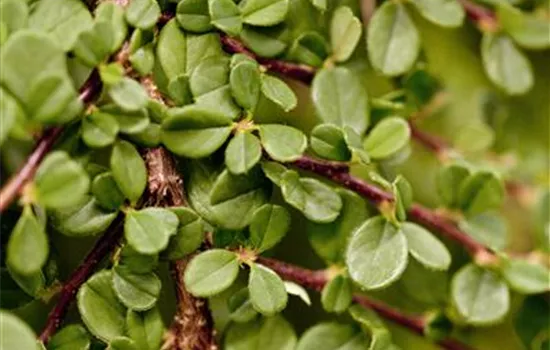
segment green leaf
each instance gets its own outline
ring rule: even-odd
[[[232,323],[227,330],[224,341],[224,349],[229,350],[247,350],[251,349],[274,350],[294,350],[297,341],[295,332],[291,325],[280,315],[276,315],[271,317],[265,317],[258,320],[253,320],[247,323]]]
[[[24,322],[12,313],[2,310],[0,313],[0,334],[3,334],[0,338],[0,348],[4,349],[31,350],[38,350],[40,349],[33,330]]]
[[[454,163],[442,167],[439,171],[436,178],[436,186],[439,196],[446,207],[453,208],[459,207],[459,191],[462,183],[470,174],[470,170],[467,168],[459,164]]]
[[[239,270],[239,262],[235,253],[221,249],[212,249],[196,256],[191,260],[187,267],[184,277],[185,284],[188,291],[194,295],[200,297],[206,297],[216,295],[231,286],[237,277]]]
[[[153,69],[154,65],[154,59],[155,59],[152,45],[147,45],[142,47],[141,47],[129,56],[129,60],[132,66],[141,76],[145,76],[151,73]]]
[[[410,70],[416,59],[420,50],[420,41],[419,34],[406,9],[402,4],[393,2],[387,2],[378,8],[371,19],[368,30],[367,40],[368,54],[370,61],[374,67],[385,75],[391,76],[395,76],[403,74]]]
[[[96,199],[90,196],[85,196],[76,204],[70,207],[55,210],[50,217],[52,225],[60,232],[65,235],[78,237],[83,236],[92,236],[97,234],[106,230],[107,228],[116,217],[116,213],[111,213],[104,210],[98,204]]]
[[[127,111],[137,111],[147,106],[148,95],[144,88],[136,81],[130,78],[125,77],[119,82],[109,88],[109,95],[115,104]]]
[[[351,152],[348,148],[345,137],[345,134],[343,130],[337,126],[330,124],[319,124],[312,130],[310,138],[310,144],[315,153],[321,157],[331,160],[346,161],[351,160]]]
[[[148,113],[146,109],[142,109],[137,111],[126,111],[119,107],[113,104],[110,104],[102,107],[101,106],[100,113],[109,114],[115,118],[119,126],[119,132],[129,134],[134,134],[142,132],[147,128],[150,123]]]
[[[350,350],[365,350],[369,341],[365,334],[361,332],[358,328],[351,325],[332,322],[323,322],[325,323],[320,323],[308,329],[302,336],[295,350],[337,350],[341,349]]]
[[[307,146],[307,137],[299,130],[289,126],[273,124],[264,124],[259,126],[260,136],[263,147],[270,157],[277,161],[286,162],[291,162],[301,157]]]
[[[167,90],[169,96],[173,101],[176,106],[181,106],[186,105],[192,102],[192,96],[191,91],[190,82],[189,78],[185,75],[179,75],[168,82]]]
[[[236,322],[243,323],[248,322],[255,318],[259,314],[253,307],[250,300],[249,295],[248,288],[244,287],[230,297],[228,303],[228,308],[230,313],[229,318]]]
[[[363,144],[369,156],[375,159],[381,159],[389,157],[397,152],[405,146],[406,146],[410,138],[410,129],[406,121],[398,117],[390,117],[384,119],[380,122],[370,131]]]
[[[204,238],[204,226],[200,217],[192,210],[186,207],[170,208],[178,216],[179,222],[179,226],[176,234],[170,239],[168,247],[166,251],[166,257],[171,260],[177,259],[181,259],[199,248]]]
[[[141,254],[136,251],[129,245],[125,245],[122,249],[120,253],[120,265],[132,272],[139,274],[144,274],[152,272],[156,268],[158,264],[158,255],[154,254],[151,255]]]
[[[242,174],[246,173],[260,161],[262,154],[262,149],[261,144],[257,137],[247,132],[238,132],[236,136],[230,141],[225,151],[225,163],[229,171],[235,174]]]
[[[495,273],[472,264],[468,264],[462,268],[454,275],[451,286],[451,291],[452,301],[458,312],[465,320],[468,324],[477,325],[484,325],[493,324],[501,320],[508,313],[510,306],[510,297],[508,287],[500,277]]]
[[[506,248],[508,244],[508,238],[507,225],[503,217],[493,212],[489,212],[470,217],[459,222],[459,228],[471,236],[477,241],[495,250],[502,250]]]
[[[208,31],[213,28],[212,26],[208,8],[208,0],[183,0],[178,3],[176,13],[176,17],[179,24],[185,30],[192,32],[200,33]]]
[[[467,214],[472,215],[483,213],[493,209],[497,209],[502,203],[505,193],[504,187],[501,180],[497,176],[496,174],[490,171],[480,171],[472,175],[462,182],[459,192],[459,204],[461,209]]]
[[[186,54],[186,72],[188,75],[192,73],[195,68],[202,62],[208,58],[224,56],[224,52],[221,47],[219,34],[215,33],[206,33],[208,34],[197,35],[189,34],[187,35]]]
[[[445,246],[432,234],[421,226],[408,222],[406,222],[401,224],[401,229],[407,239],[407,244],[410,254],[419,262],[424,266],[430,269],[439,270],[446,270],[449,268],[451,261],[451,255]]]
[[[371,334],[371,341],[369,346],[369,350],[381,350],[392,349],[391,334],[377,314],[372,310],[359,305],[354,305],[350,307],[349,312],[352,318],[359,323],[364,330]]]
[[[137,28],[142,29],[148,29],[152,28],[155,24],[158,18],[161,14],[159,4],[154,0],[134,0],[130,2],[126,8],[125,15],[128,23]]]
[[[364,133],[369,123],[369,116],[368,95],[359,78],[346,68],[340,67],[329,69],[322,69],[316,75],[312,83],[312,98],[316,113],[323,123],[328,123],[342,127],[349,126],[357,133],[361,135]]]
[[[112,115],[100,112],[101,111],[95,111],[85,117],[82,121],[82,139],[89,147],[96,148],[106,147],[114,142],[119,131],[119,126],[116,119]]]
[[[288,170],[286,167],[279,163],[271,161],[261,161],[262,170],[266,177],[278,186],[281,186],[283,176]]]
[[[407,265],[408,250],[407,249],[407,239],[403,232],[381,216],[377,216],[366,221],[365,223],[355,230],[350,239],[346,253],[346,265],[351,278],[363,288],[368,290],[384,288],[397,280],[403,273]]]
[[[221,87],[208,93],[202,95],[196,98],[196,105],[210,110],[214,112],[218,113],[223,116],[227,119],[234,120],[240,117],[242,113],[242,109],[234,102],[229,84]]]
[[[544,295],[538,295],[536,296],[529,296],[525,298],[522,305],[514,319],[514,327],[517,335],[526,349],[538,349],[542,350],[546,347],[542,344],[541,344],[543,340],[548,339],[548,315],[550,312],[550,307],[547,300]]]
[[[254,111],[258,102],[260,95],[260,71],[257,63],[253,62],[245,61],[238,64],[231,69],[230,77],[229,81],[230,81],[231,92],[236,101],[240,106],[249,111]]]
[[[132,339],[125,337],[121,336],[123,337],[118,337],[114,338],[110,341],[106,350],[138,350],[138,348],[134,341]]]
[[[523,47],[531,49],[544,49],[550,47],[550,37],[548,34],[550,31],[550,21],[547,19],[524,13],[518,9],[505,3],[499,3],[496,13],[499,23],[507,34],[511,36],[517,44]]]
[[[342,208],[342,201],[338,193],[330,187],[315,179],[309,178],[300,178],[297,172],[293,171],[287,171],[282,177],[281,186],[282,194],[285,201],[303,213],[309,220],[319,223],[328,223],[334,221],[338,216]]]
[[[43,1],[36,3],[29,19],[29,27],[38,31],[48,33],[63,50],[68,51],[72,48],[81,32],[88,29],[92,26],[92,18],[90,13],[82,1],[76,0],[53,0],[51,1]]]
[[[520,50],[516,47],[511,39],[505,35],[485,33],[482,39],[481,50],[484,68],[489,78],[493,83],[501,88],[509,95],[520,95],[525,93],[531,89],[534,83],[534,78],[530,62]]]
[[[260,252],[265,251],[275,246],[284,236],[287,232],[290,226],[291,217],[287,210],[283,207],[277,205],[265,204],[254,212],[250,226],[250,241],[253,247]]]
[[[48,343],[48,350],[88,350],[90,346],[91,340],[89,335],[82,325],[78,324],[72,324],[67,326],[66,326],[55,334]]]
[[[156,350],[160,348],[165,330],[161,314],[157,307],[156,307],[144,312],[138,312],[129,310],[126,316],[127,330],[128,335],[135,343],[139,345],[141,350]]]
[[[347,310],[352,301],[352,288],[350,280],[344,276],[338,275],[329,281],[324,287],[321,294],[321,302],[324,309],[328,312],[341,313]]]
[[[46,156],[36,173],[34,180],[37,201],[42,205],[48,208],[65,208],[76,204],[85,196],[88,191],[90,184],[90,180],[87,174],[80,164],[69,158],[68,154],[63,151],[55,151]]]
[[[291,88],[282,80],[272,76],[265,74],[261,74],[261,91],[264,96],[282,108],[286,112],[287,112],[293,109],[297,106],[297,100],[296,96]]]
[[[79,290],[77,296],[77,304],[82,320],[90,332],[95,336],[104,342],[108,342],[117,337],[124,336],[126,324],[125,320],[126,310],[124,306],[119,302],[112,288],[112,271],[102,270],[91,277]]]
[[[187,53],[187,36],[178,26],[176,19],[172,19],[164,26],[160,32],[156,48],[156,57],[160,66],[168,79],[169,80],[178,76],[186,73]]]
[[[7,254],[6,261],[10,268],[19,273],[25,275],[30,275],[39,272],[46,262],[49,251],[48,238],[43,226],[34,214],[31,205],[26,205],[9,238],[6,254]]]
[[[111,27],[112,45],[109,51],[112,53],[120,48],[126,38],[128,31],[123,8],[119,5],[112,2],[101,2],[95,10],[95,20],[99,22],[107,22]]]
[[[270,316],[282,311],[286,306],[288,300],[288,296],[283,282],[277,274],[268,268],[261,265],[253,263],[251,267],[248,284],[251,302],[255,310],[265,315]]]
[[[518,259],[511,259],[503,262],[502,271],[503,276],[513,290],[523,294],[533,294],[542,293],[550,290],[550,271],[545,266]]]
[[[159,146],[161,139],[161,125],[152,123],[147,126],[147,128],[141,132],[133,134],[128,135],[128,139],[140,146],[146,147],[150,148]]]
[[[262,57],[274,57],[283,53],[287,45],[285,41],[287,33],[284,26],[266,27],[254,27],[245,25],[240,35],[240,40],[249,48],[254,52]]]
[[[113,148],[110,159],[110,166],[116,183],[121,191],[132,203],[136,203],[141,196],[147,184],[147,171],[143,160],[134,146],[130,143],[126,141],[118,141]]]
[[[108,86],[113,86],[121,82],[125,75],[125,69],[121,64],[117,62],[106,64],[100,64],[98,69],[100,77],[102,82]]]
[[[24,1],[14,0],[3,0],[0,6],[0,22],[3,22],[6,26],[7,31],[12,34],[19,30],[28,27],[29,10],[28,5]]]
[[[307,230],[309,241],[315,253],[325,260],[330,263],[338,263],[343,262],[348,239],[352,233],[367,217],[368,213],[365,201],[357,194],[348,190],[340,189],[336,189],[337,192],[341,198],[343,204],[341,212],[334,222],[326,224],[321,224],[310,222],[307,223]]]
[[[315,67],[320,67],[328,56],[329,52],[328,44],[324,37],[318,33],[313,31],[311,32],[306,32],[297,37],[292,44],[288,51],[288,55],[290,59]]]
[[[190,89],[194,97],[197,98],[224,86],[228,84],[229,80],[229,61],[226,57],[220,56],[222,57],[212,57],[204,60],[195,68],[189,80]]]
[[[285,289],[288,294],[298,296],[306,305],[311,306],[311,300],[305,288],[298,284],[290,281],[284,281]]]
[[[16,125],[17,121],[25,118],[24,112],[22,108],[14,97],[2,88],[0,88],[0,122],[2,126],[0,129],[0,145],[2,145],[9,135],[12,128]],[[17,0],[11,0],[14,1],[19,1]]]
[[[413,197],[412,188],[410,184],[402,175],[398,175],[392,183],[392,191],[395,199],[396,207],[396,216],[399,221],[406,221],[407,211],[412,203]]]
[[[170,236],[175,234],[179,223],[176,215],[168,209],[150,207],[138,211],[134,210],[127,212],[124,225],[124,229],[125,237],[130,245],[138,252],[144,254],[152,254],[157,253],[163,250],[167,247]]]
[[[320,11],[324,12],[327,8],[327,0],[310,0],[313,6],[317,8]]]
[[[231,36],[237,36],[241,32],[243,23],[240,14],[239,7],[231,0],[209,0],[208,3],[211,20],[212,25]]]
[[[282,22],[285,18],[288,11],[289,5],[288,0],[247,0],[239,4],[244,23],[256,26],[272,26]]]
[[[179,108],[174,108],[168,111],[168,116],[164,121],[162,125],[163,130],[162,139],[167,148],[178,155],[193,158],[199,158],[208,156],[218,149],[225,141],[229,136],[231,132],[230,119],[219,113],[196,105]]]
[[[9,274],[9,276],[15,283],[18,288],[28,295],[35,298],[39,298],[46,284],[45,274],[41,270],[36,273],[29,275],[24,275],[17,272],[12,269],[9,265],[9,263],[6,264],[6,269]],[[4,289],[6,285],[9,280],[2,272],[3,283],[5,283],[2,288],[5,293]],[[3,268],[1,271],[4,272]]]
[[[93,195],[97,200],[99,205],[108,210],[116,210],[120,208],[124,202],[125,198],[124,194],[120,190],[117,185],[115,180],[111,172],[106,172],[95,177],[93,181],[91,190]]]
[[[114,45],[113,41],[115,39],[111,32],[113,28],[110,22],[99,21],[95,23],[91,28],[81,32],[74,46],[73,50],[76,56],[83,62],[90,67],[94,67],[104,60],[111,52],[111,50]]]
[[[340,6],[334,11],[330,25],[330,38],[332,49],[332,58],[337,62],[343,62],[349,59],[358,44],[362,29],[362,25],[359,19],[353,15],[352,10],[346,6]]]
[[[129,269],[122,266],[118,266],[113,269],[113,288],[118,298],[127,308],[137,311],[142,311],[150,309],[154,306],[159,296],[161,287],[161,281],[154,273],[138,274],[131,272]]]
[[[403,289],[406,295],[416,302],[426,306],[432,306],[436,307],[446,304],[448,297],[448,276],[447,271],[441,270],[435,270],[426,267],[414,259],[410,259],[405,271],[398,282],[399,288]]]
[[[461,26],[464,20],[465,14],[464,8],[462,6],[457,0],[415,0],[411,2],[417,9],[422,16],[429,21],[439,26],[453,28]]]

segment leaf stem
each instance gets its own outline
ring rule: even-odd
[[[291,281],[318,292],[329,282],[328,274],[326,270],[312,270],[270,258],[259,256],[255,261],[271,269],[281,276],[283,279]],[[370,298],[364,295],[357,294],[352,297],[354,302],[372,310],[385,319],[400,325],[420,335],[424,336],[427,325],[424,317],[417,315],[408,315],[382,302]],[[472,348],[466,345],[451,339],[445,339],[437,343],[444,349],[451,350],[467,350]]]
[[[493,11],[487,8],[477,4],[470,0],[459,0],[467,15],[481,30],[491,31],[495,31],[499,26],[498,21]]]

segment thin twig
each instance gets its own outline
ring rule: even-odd
[[[0,214],[16,199],[24,187],[34,176],[43,159],[51,149],[63,131],[63,127],[53,127],[44,131],[35,148],[24,164],[13,177],[9,179],[5,186],[0,190]],[[92,102],[101,89],[101,81],[95,69],[80,90],[79,99],[86,105]]]
[[[311,270],[274,259],[258,256],[256,262],[270,268],[284,279],[294,282],[304,287],[320,292],[329,280],[329,273],[325,270]],[[364,295],[357,294],[352,297],[354,302],[374,311],[383,318],[400,325],[418,334],[423,336],[427,326],[426,319],[421,315],[408,315],[382,302],[375,300]],[[451,350],[467,350],[472,348],[466,345],[451,339],[445,339],[437,343],[444,349]]]

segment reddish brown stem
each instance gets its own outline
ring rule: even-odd
[[[90,276],[95,270],[98,265],[117,244],[122,234],[123,213],[119,213],[117,217],[109,227],[104,235],[99,239],[79,266],[71,275],[62,288],[57,303],[48,316],[45,327],[39,337],[39,340],[46,344],[61,324],[62,320],[80,287]]]
[[[491,10],[479,5],[472,1],[468,0],[459,0],[466,13],[468,17],[480,27],[491,28],[497,28],[498,24],[495,14]]]
[[[410,120],[408,121],[409,125],[412,139],[419,143],[439,156],[444,155],[451,147],[442,139],[436,136],[419,129],[413,121]]]
[[[328,281],[329,274],[324,270],[311,270],[274,259],[259,256],[256,260],[256,262],[270,268],[284,279],[294,282],[304,287],[317,291],[321,291]],[[424,335],[425,329],[427,325],[424,317],[417,315],[408,315],[382,302],[370,298],[364,295],[356,294],[353,298],[354,302],[372,310],[385,319],[400,325],[420,335]],[[471,348],[466,345],[451,339],[445,339],[437,343],[443,348],[449,350],[467,350]]]
[[[63,127],[53,127],[46,130],[37,143],[34,150],[20,169],[13,177],[9,179],[5,186],[0,190],[0,213],[4,211],[16,198],[20,193],[24,187],[33,177],[45,156],[51,149],[63,131]],[[99,92],[101,88],[101,83],[98,72],[94,70],[80,90],[79,98],[85,104],[89,104]]]

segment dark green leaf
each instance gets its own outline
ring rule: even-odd
[[[23,350],[38,350],[40,349],[33,330],[24,322],[12,313],[2,310],[0,313],[0,334],[3,334],[0,338],[0,348],[8,350],[12,349]]]
[[[138,211],[132,210],[127,212],[124,225],[125,236],[129,244],[138,252],[144,254],[152,254],[157,253],[163,250],[167,247],[170,236],[175,234],[179,223],[176,215],[167,209],[161,208],[156,208],[150,207]]]
[[[135,343],[139,345],[139,349],[144,350],[156,350],[160,348],[165,330],[162,318],[158,308],[155,307],[145,312],[138,312],[129,310],[126,316],[127,330],[128,335]]]
[[[301,157],[307,146],[307,137],[299,130],[289,126],[273,124],[265,124],[259,126],[260,136],[263,147],[270,157],[277,161],[286,162],[293,161]]]
[[[200,33],[208,31],[212,28],[211,21],[208,9],[208,0],[181,0],[178,4],[176,12],[176,17],[178,22],[181,27],[188,31]]]
[[[355,326],[333,322],[326,322],[324,323],[320,323],[308,329],[302,336],[295,350],[337,350],[341,349],[350,350],[366,350],[369,342],[368,337]]]
[[[518,259],[512,259],[503,262],[502,271],[504,277],[512,289],[520,293],[527,294],[533,294],[542,293],[550,290],[550,271],[545,266]]]
[[[108,146],[114,142],[119,131],[119,126],[116,119],[112,115],[96,111],[83,118],[82,125],[82,140],[90,147],[99,147],[97,148]]]
[[[116,217],[116,213],[111,213],[102,209],[94,198],[90,196],[85,196],[79,202],[72,206],[53,211],[50,218],[53,225],[58,231],[68,236],[92,236],[104,231]]]
[[[505,194],[502,182],[495,173],[488,171],[480,171],[470,176],[462,182],[459,192],[459,204],[461,209],[469,215],[474,215],[489,211],[497,208],[501,205]]]
[[[464,22],[465,12],[461,4],[456,0],[415,0],[411,2],[425,19],[443,27],[452,27],[450,28],[458,27]]]
[[[204,227],[203,222],[199,216],[192,210],[186,207],[170,208],[178,216],[179,222],[179,226],[176,234],[170,239],[168,247],[166,251],[166,257],[171,260],[176,259],[181,259],[199,248],[204,238]]]
[[[230,82],[231,92],[236,101],[240,106],[249,111],[254,111],[258,102],[260,94],[260,71],[258,65],[255,63],[245,61],[238,64],[231,69],[230,78]]]
[[[218,294],[231,286],[237,277],[239,270],[239,264],[236,254],[227,250],[217,249],[213,249],[195,256],[190,262],[187,267],[184,278],[187,290],[195,296],[206,297]]]
[[[79,324],[72,324],[67,326],[66,326],[55,334],[48,343],[48,350],[88,350],[90,346],[91,340],[89,335],[85,329]]]
[[[464,166],[454,163],[443,167],[438,172],[436,180],[437,191],[445,206],[452,208],[458,207],[459,203],[459,191],[462,183],[470,174],[470,170]]]
[[[316,67],[320,67],[329,54],[329,50],[327,42],[323,36],[316,32],[305,32],[295,39],[288,51],[289,58],[296,61]]]
[[[377,216],[366,221],[363,225],[356,229],[350,239],[346,254],[346,264],[351,278],[362,287],[369,290],[383,288],[396,281],[404,271],[407,265],[408,250],[407,249],[407,239],[403,232],[381,216]]]
[[[288,296],[283,282],[277,274],[268,268],[261,265],[252,263],[248,284],[251,302],[255,310],[265,315],[270,316],[282,311],[286,306],[288,300]]]
[[[120,190],[132,203],[136,203],[141,196],[147,184],[147,171],[143,160],[134,146],[130,143],[126,141],[118,141],[113,148],[110,160],[110,164],[113,176]]]
[[[545,350],[546,348],[541,344],[544,339],[548,337],[548,315],[550,312],[550,306],[544,295],[538,296],[530,296],[526,297],[514,320],[514,328],[521,341],[526,349],[532,349]]]
[[[295,349],[297,339],[293,328],[280,314],[275,316],[262,318],[259,320],[254,320],[247,323],[232,323],[227,330],[224,342],[225,350],[247,350],[251,349],[274,350],[291,350]]]
[[[147,126],[146,129],[138,133],[128,135],[128,138],[135,143],[140,146],[149,147],[156,147],[160,144],[161,140],[161,125],[152,123]]]
[[[158,18],[161,14],[159,5],[156,0],[132,0],[128,5],[125,12],[126,18],[129,24],[137,28],[144,29],[148,29],[152,28],[155,24]]]
[[[344,131],[336,125],[328,124],[320,124],[312,130],[310,138],[310,144],[315,153],[324,158],[332,160],[347,161],[351,159],[351,153],[346,142]]]
[[[248,288],[245,287],[234,294],[230,297],[228,302],[228,306],[230,313],[229,317],[236,322],[243,323],[248,322],[255,318],[259,314],[253,307],[250,300],[249,295]]]
[[[338,275],[327,283],[323,289],[321,295],[321,301],[324,309],[328,312],[341,313],[347,310],[352,301],[352,288],[350,280],[342,275]]]
[[[261,252],[269,249],[273,247],[284,237],[290,226],[290,215],[285,208],[277,205],[265,204],[254,212],[250,226],[250,241],[254,248]]]
[[[137,345],[132,339],[123,336],[114,338],[110,341],[106,350],[138,350],[138,346]]]
[[[362,25],[359,19],[353,15],[352,10],[346,6],[339,6],[334,12],[331,20],[330,29],[330,34],[332,50],[332,58],[338,62],[343,62],[349,59],[349,58],[357,46],[362,30]]]
[[[405,146],[409,142],[410,136],[410,129],[406,121],[398,117],[389,117],[378,123],[369,133],[364,142],[365,149],[370,156],[375,159],[380,159],[389,157],[397,152]]]
[[[182,106],[188,104],[192,102],[192,97],[190,83],[189,78],[185,75],[179,75],[168,82],[167,90],[169,96],[177,106]]]
[[[178,26],[176,19],[172,19],[164,26],[160,32],[156,48],[156,57],[160,66],[168,79],[169,80],[186,73],[187,53],[187,37],[183,31]]]
[[[127,268],[122,266],[118,266],[113,269],[113,288],[119,300],[128,308],[137,311],[142,311],[150,309],[154,306],[159,296],[161,287],[161,280],[153,273],[140,274],[134,273]]]
[[[238,6],[231,0],[209,0],[208,3],[211,20],[212,25],[226,33],[232,36],[238,35],[242,29],[242,20]]]
[[[260,161],[262,154],[262,149],[261,144],[257,137],[248,132],[239,132],[229,143],[225,151],[225,163],[229,171],[235,174],[242,174],[246,173]]]
[[[122,249],[120,253],[120,266],[123,266],[132,272],[139,274],[145,274],[153,271],[157,267],[158,263],[158,255],[154,254],[151,255],[141,254],[136,251],[129,245],[125,245]]]
[[[416,260],[429,269],[440,270],[445,270],[449,268],[451,261],[451,255],[445,246],[433,235],[428,231],[422,227],[413,223],[406,222],[402,224],[401,229],[407,239],[407,243],[409,251]]]
[[[289,5],[288,0],[247,0],[240,3],[240,8],[244,23],[257,26],[272,26],[281,22],[285,19]]]
[[[499,23],[507,34],[508,34],[522,47],[533,49],[542,49],[550,47],[550,37],[548,34],[550,31],[550,21],[541,16],[540,18],[530,14],[526,14],[516,8],[505,3],[500,3],[497,7],[497,15]]]
[[[126,111],[119,107],[113,104],[108,104],[110,105],[103,106],[100,110],[101,113],[109,114],[115,118],[119,126],[119,131],[123,133],[130,134],[134,134],[139,133],[145,130],[150,123],[147,110],[143,109],[136,111]]]
[[[99,175],[94,178],[91,189],[94,196],[98,202],[101,206],[108,210],[117,210],[124,203],[125,197],[121,192],[117,185],[112,173],[108,172]]]
[[[115,104],[127,111],[137,111],[147,106],[148,95],[144,88],[136,81],[130,78],[125,77],[118,83],[110,87],[109,94]]]
[[[272,76],[265,74],[261,74],[261,91],[264,96],[282,108],[286,112],[287,112],[293,109],[297,106],[297,100],[296,96],[291,88],[282,80]]]
[[[263,28],[259,27],[253,27],[245,25],[240,35],[240,38],[245,45],[260,56],[265,57],[274,57],[283,53],[287,45],[285,41],[286,32],[284,26],[267,27]]]

